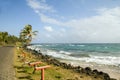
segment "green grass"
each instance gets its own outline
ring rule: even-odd
[[[92,79],[92,77],[82,74],[77,73],[71,70],[64,69],[60,67],[57,67],[53,65],[50,65],[51,67],[47,69],[45,69],[45,80],[101,80],[99,79]],[[16,53],[14,59],[15,59],[14,66],[16,70],[16,78],[19,80],[40,80],[41,78],[41,71],[35,71],[34,75],[32,72],[33,72],[33,67],[31,67],[28,65],[27,64],[23,65],[23,62],[20,60],[22,59],[17,57],[21,55],[21,51],[16,49],[15,52]],[[35,56],[31,54],[26,52],[27,56],[26,60],[27,59],[29,61],[41,61],[35,57]],[[46,62],[42,62],[44,63],[37,65],[40,66],[44,66],[48,64]]]

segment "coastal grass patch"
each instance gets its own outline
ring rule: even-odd
[[[50,68],[45,69],[45,75],[44,73],[45,77],[45,80],[102,80],[100,79],[91,77],[84,74],[80,74],[73,71],[74,70],[65,69],[61,67],[55,66],[51,64],[50,67]],[[24,49],[18,49],[16,48],[15,50],[14,63],[15,72],[17,80],[40,80],[41,78],[41,70],[35,71],[34,75],[33,73],[34,67],[29,66],[28,64],[24,64],[24,61],[22,61],[22,55],[21,57],[22,53],[21,55],[22,52],[20,51]],[[39,59],[32,54],[25,51],[24,51],[26,55],[25,61],[29,62],[36,61],[40,61],[40,59]],[[37,66],[43,66],[48,65],[46,62],[42,62],[42,63]]]

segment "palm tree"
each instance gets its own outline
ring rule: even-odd
[[[26,25],[22,31],[20,33],[20,39],[28,45],[29,43],[30,45],[31,40],[32,42],[33,36],[37,35],[37,32],[39,31],[32,31],[32,26],[28,24],[29,25]]]

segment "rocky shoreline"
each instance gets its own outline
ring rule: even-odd
[[[46,64],[50,64],[48,65],[52,64],[56,66],[57,66],[61,67],[65,69],[69,69],[73,70],[73,71],[78,73],[83,74],[90,76],[93,76],[94,78],[98,78],[98,77],[102,79],[103,80],[118,80],[116,79],[110,78],[109,74],[101,71],[99,71],[96,69],[93,70],[89,67],[84,68],[80,66],[73,66],[73,65],[62,62],[61,62],[58,60],[52,57],[47,55],[43,55],[39,50],[39,52],[37,51],[25,48],[27,52],[30,52],[41,60],[41,61],[46,62],[48,63]]]

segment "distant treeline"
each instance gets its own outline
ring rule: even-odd
[[[17,37],[13,35],[11,35],[7,32],[0,32],[0,45],[14,45],[14,44],[18,45],[22,46],[20,45],[24,46],[25,45],[29,45],[31,42],[33,38],[33,36],[36,36],[38,32],[39,31],[34,31],[32,30],[32,26],[28,24],[29,25],[25,25],[25,26],[20,32],[19,37]]]
[[[20,40],[19,38],[13,35],[11,35],[7,32],[0,32],[0,45],[12,44],[13,45]]]

